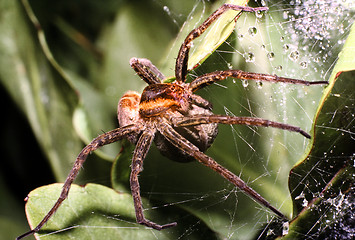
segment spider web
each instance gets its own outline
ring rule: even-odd
[[[252,72],[259,72],[312,81],[321,80],[328,80],[354,20],[354,15],[351,9],[351,1],[269,1],[262,3],[270,7],[268,13],[255,14],[245,13],[238,19],[236,30],[221,47],[204,62],[201,67],[193,71],[190,75],[197,76],[210,71],[234,68]],[[196,165],[183,166],[169,162],[159,163],[157,168],[147,163],[146,168],[154,169],[141,174],[156,180],[148,181],[146,188],[151,199],[168,199],[169,205],[182,207],[205,220],[209,226],[227,239],[255,239],[273,236],[273,231],[281,231],[284,235],[288,231],[286,226],[275,228],[268,226],[275,224],[273,215],[221,179]],[[213,146],[207,153],[223,165],[238,175],[277,207],[290,216],[292,212],[292,204],[288,186],[289,171],[305,153],[309,141],[296,134],[273,129],[260,129],[252,127],[226,126],[220,128],[220,134]],[[323,87],[315,86],[310,87],[240,81],[231,79],[198,92],[214,104],[214,112],[228,115],[260,117],[299,126],[307,131],[311,131],[315,113],[322,95]],[[349,237],[354,233],[352,229],[333,227],[337,220],[343,221],[345,227],[349,211],[354,207],[350,204],[347,210],[342,209],[329,220],[330,224],[321,226],[314,224],[318,231],[302,237],[312,239],[323,236],[325,231],[333,228],[333,236]],[[208,2],[197,1],[188,17],[193,17],[198,8],[208,11]],[[162,7],[175,23],[181,21],[179,14],[171,12],[168,6]],[[302,192],[295,198],[306,207],[308,203]],[[181,238],[183,239],[195,230],[200,223],[196,222]],[[329,181],[325,175],[315,179],[315,185]],[[340,196],[334,199],[337,205],[341,201],[350,202],[349,197]],[[319,196],[319,188],[310,193],[314,196]],[[184,174],[185,178],[176,177],[178,173]],[[158,155],[152,155],[151,159],[159,159]],[[200,189],[199,193],[189,189]],[[354,135],[353,127],[349,134]],[[159,179],[165,179],[164,184]]]

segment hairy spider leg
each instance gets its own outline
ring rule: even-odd
[[[159,70],[150,60],[143,58],[131,58],[130,61],[130,65],[139,76],[140,78],[150,85],[153,84],[157,84],[161,83],[162,80],[166,78]]]
[[[248,117],[228,116],[222,115],[196,115],[189,117],[182,117],[178,119],[174,119],[174,126],[177,127],[195,126],[195,125],[215,123],[226,124],[232,124],[245,125],[256,126],[271,127],[290,131],[299,133],[305,137],[310,139],[311,137],[310,135],[299,127],[294,126],[264,119],[260,118]]]
[[[266,7],[260,7],[254,8],[245,6],[241,6],[230,4],[224,4],[214,12],[198,27],[194,29],[188,34],[180,48],[176,61],[175,70],[176,81],[180,83],[185,82],[187,73],[188,57],[191,46],[191,42],[205,32],[206,29],[227,10],[243,11],[250,12],[265,11],[269,9]]]
[[[198,161],[204,165],[210,168],[219,174],[240,189],[257,202],[262,205],[268,208],[273,212],[284,220],[288,221],[287,217],[274,207],[265,199],[259,194],[254,190],[248,186],[243,180],[230,171],[219,164],[213,159],[202,152],[194,145],[187,140],[174,130],[170,125],[166,123],[162,123],[157,130],[164,136],[175,146],[182,149],[187,153],[193,157]]]
[[[54,205],[51,209],[37,226],[33,229],[16,238],[18,240],[35,233],[39,231],[43,226],[51,217],[55,213],[62,203],[68,196],[71,185],[77,176],[82,166],[90,152],[94,151],[99,148],[103,146],[120,140],[130,134],[134,132],[140,131],[139,126],[135,125],[131,125],[115,129],[101,135],[96,138],[81,151],[76,159],[74,165],[66,179],[61,192],[60,196]]]
[[[142,224],[146,226],[157,230],[161,230],[167,228],[172,227],[178,224],[175,222],[163,225],[159,225],[151,221],[147,220],[144,216],[141,197],[140,194],[140,187],[138,177],[139,173],[143,170],[143,162],[154,139],[155,133],[156,131],[153,129],[147,129],[143,131],[138,141],[133,155],[132,162],[131,170],[130,181],[131,192],[133,197],[137,223]]]
[[[229,77],[233,78],[246,80],[265,81],[275,83],[286,83],[304,85],[308,86],[313,85],[328,84],[328,81],[308,81],[296,79],[281,77],[275,75],[271,75],[259,73],[246,72],[239,70],[226,70],[224,71],[217,71],[205,74],[194,79],[190,84],[190,89],[194,92],[204,87],[216,82],[224,80]]]

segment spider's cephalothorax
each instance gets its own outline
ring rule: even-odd
[[[147,86],[143,91],[142,95],[136,92],[130,91],[125,94],[121,99],[118,105],[118,119],[121,127],[134,123],[140,122],[143,124],[148,121],[151,123],[165,121],[172,125],[174,120],[183,117],[195,116],[199,114],[206,115],[212,115],[212,105],[206,100],[197,95],[194,95],[190,90],[188,84],[182,83],[160,83]],[[218,127],[216,123],[210,123],[201,125],[181,127],[173,127],[177,132],[200,149],[203,153],[210,147],[217,135],[218,131]],[[155,137],[155,144],[162,154],[174,161],[183,162],[193,161],[194,158],[175,146],[158,132]],[[136,144],[139,135],[129,138],[132,143]],[[134,58],[130,60],[132,66],[137,59]],[[193,99],[199,100],[199,102]]]
[[[222,14],[227,10],[246,11],[251,12],[268,10],[266,7],[256,8],[245,7],[228,4],[224,4],[219,8],[198,27],[190,32],[181,46],[176,60],[175,71],[176,80],[172,83],[163,83],[165,76],[147,59],[132,58],[130,64],[136,72],[148,85],[141,95],[132,91],[127,92],[120,100],[118,106],[118,118],[120,127],[105,133],[97,137],[80,152],[65,182],[60,196],[52,208],[37,226],[32,230],[18,237],[20,239],[31,234],[38,232],[56,211],[67,197],[72,183],[78,174],[89,153],[103,146],[126,138],[136,145],[132,159],[130,182],[137,222],[151,228],[158,230],[174,226],[176,223],[161,225],[148,220],[144,216],[139,184],[138,175],[142,171],[143,161],[153,141],[161,152],[171,159],[183,162],[189,161],[194,159],[216,172],[240,189],[256,201],[270,210],[282,219],[287,220],[285,216],[254,190],[246,185],[243,180],[208,156],[204,152],[213,142],[217,134],[217,124],[233,124],[272,127],[300,133],[306,138],[310,138],[310,135],[298,127],[259,118],[217,115],[213,115],[211,103],[199,96],[194,94],[194,92],[213,83],[224,80],[228,77],[240,79],[308,85],[326,84],[325,80],[312,82],[301,80],[280,77],[273,75],[246,72],[239,70],[218,71],[205,74],[196,78],[189,83],[185,82],[187,73],[188,55],[194,39],[198,37]]]

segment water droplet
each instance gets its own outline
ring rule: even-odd
[[[241,80],[242,84],[242,86],[246,88],[248,86],[249,82],[246,80]]]
[[[279,65],[275,67],[275,70],[280,71],[282,71],[283,68],[282,65]]]
[[[308,63],[306,61],[302,61],[300,64],[300,65],[302,69],[306,69],[308,67]]]
[[[284,20],[288,19],[288,16],[289,12],[288,11],[284,11],[283,14],[283,19],[286,19]]]
[[[275,55],[274,52],[271,52],[267,53],[267,55],[268,59],[269,57],[269,60],[274,60]]]
[[[230,69],[230,71],[233,67],[231,63],[227,63],[228,69]]]
[[[241,41],[244,37],[244,35],[243,34],[239,34],[238,37]]]
[[[244,59],[245,57],[246,62],[254,62],[255,61],[255,57],[253,53],[251,52],[246,53],[244,55]]]
[[[290,48],[288,44],[284,44],[283,47],[283,49],[285,52],[289,50],[289,48]]]
[[[250,27],[248,30],[249,35],[251,36],[255,36],[257,32],[257,28],[255,27]]]
[[[257,11],[255,12],[256,18],[261,18],[263,15],[264,11]]]
[[[258,89],[262,89],[263,84],[262,81],[257,81],[256,84],[258,88]]]
[[[289,222],[285,222],[284,224],[283,222],[282,232],[282,236],[284,236],[288,234],[289,232]]]
[[[170,10],[168,6],[164,6],[163,9],[165,11],[168,13],[170,13]]]
[[[281,43],[282,42],[286,39],[282,36],[280,38]]]
[[[291,52],[289,56],[289,58],[293,61],[297,61],[299,57],[299,52],[296,50],[295,50]]]

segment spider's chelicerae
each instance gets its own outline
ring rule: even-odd
[[[133,198],[137,222],[146,226],[159,230],[174,226],[176,222],[160,225],[148,220],[144,217],[139,185],[138,176],[142,169],[144,160],[153,140],[162,154],[176,161],[189,161],[194,159],[215,171],[259,203],[268,208],[278,216],[286,220],[287,218],[254,190],[247,186],[245,182],[233,173],[219,164],[213,159],[204,153],[211,145],[216,137],[218,124],[235,124],[271,127],[297,132],[310,139],[310,135],[298,127],[259,118],[226,116],[213,114],[211,104],[200,96],[194,94],[194,92],[206,86],[229,77],[238,79],[277,82],[307,85],[324,84],[328,83],[324,81],[311,82],[258,73],[244,72],[240,70],[234,70],[218,71],[205,74],[194,79],[190,83],[186,83],[187,67],[189,52],[193,40],[198,37],[220,16],[227,10],[254,12],[267,10],[266,7],[255,8],[224,4],[212,14],[198,27],[190,32],[181,46],[176,60],[175,73],[176,80],[172,83],[163,83],[164,75],[147,59],[132,58],[129,63],[137,73],[148,85],[141,94],[129,90],[120,100],[118,106],[118,119],[120,127],[101,135],[96,138],[80,152],[71,171],[66,180],[59,198],[53,207],[38,225],[32,230],[18,237],[19,239],[39,231],[42,227],[56,211],[68,195],[70,187],[80,170],[89,153],[103,146],[126,138],[136,145],[133,155],[131,168],[130,185]]]

